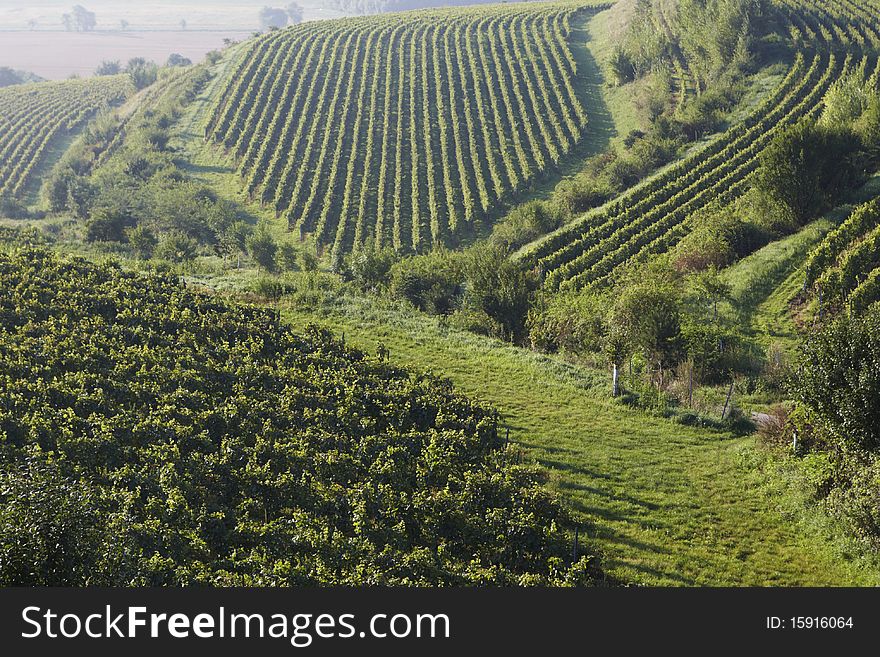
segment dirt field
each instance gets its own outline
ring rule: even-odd
[[[192,0],[148,2],[122,2],[118,0],[83,0],[82,4],[95,13],[97,22],[96,31],[87,33],[64,32],[61,17],[76,3],[72,0],[0,0],[0,65],[32,72],[49,79],[64,79],[73,74],[90,76],[102,60],[125,60],[138,55],[163,64],[171,53],[178,53],[198,62],[208,51],[221,47],[224,38],[243,39],[259,29],[259,11],[263,5],[286,6],[287,2],[258,2],[251,0]],[[340,17],[341,13],[327,8],[324,0],[297,0],[304,10],[304,19],[311,20]],[[181,20],[186,20],[186,30],[179,29]],[[122,20],[127,22],[126,30],[122,30]]]
[[[119,60],[124,62],[133,57],[143,57],[163,64],[171,53],[178,53],[196,62],[201,60],[207,52],[222,47],[224,38],[239,39],[248,37],[251,32],[233,31],[213,32],[209,31],[105,33],[30,32],[0,32],[0,65],[31,72],[48,79],[65,79],[73,74],[88,77],[103,60]]]

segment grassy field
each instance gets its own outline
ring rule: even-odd
[[[315,322],[345,336],[346,341],[370,351],[384,343],[394,361],[451,379],[461,391],[497,406],[511,429],[511,438],[524,448],[527,459],[537,460],[549,473],[549,482],[591,526],[588,539],[602,550],[609,572],[630,582],[649,585],[861,585],[880,583],[880,568],[866,562],[839,537],[817,509],[807,510],[794,474],[783,476],[785,465],[771,465],[772,459],[755,446],[755,439],[687,427],[622,406],[607,398],[608,378],[604,372],[578,368],[558,360],[449,328],[442,321],[397,308],[381,307],[342,295],[330,304],[319,301],[327,292],[316,292],[282,304],[283,317],[298,329]]]
[[[723,309],[731,320],[745,328],[747,335],[763,348],[776,344],[791,352],[797,341],[797,330],[791,304],[801,291],[804,280],[803,263],[810,251],[819,243],[826,233],[848,216],[854,205],[864,202],[880,194],[880,176],[875,175],[863,186],[851,194],[848,202],[793,234],[771,243],[735,264],[723,272],[722,277],[730,285],[732,302]]]

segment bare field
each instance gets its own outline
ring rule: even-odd
[[[202,60],[207,52],[221,48],[225,38],[239,40],[249,36],[251,31],[193,31],[133,32],[125,33],[97,32],[83,33],[26,31],[22,32],[0,32],[0,65],[31,72],[48,79],[64,79],[76,74],[84,77],[92,75],[96,67],[104,60],[119,60],[124,62],[133,57],[143,57],[163,64],[171,53],[178,53],[197,62]]]

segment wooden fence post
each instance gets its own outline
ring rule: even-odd
[[[724,420],[726,416],[733,392],[735,381],[736,380],[732,380],[730,386],[724,406],[721,417],[722,420]]]

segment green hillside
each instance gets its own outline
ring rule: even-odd
[[[547,289],[607,286],[614,281],[621,266],[637,264],[671,249],[692,229],[692,216],[712,205],[729,204],[752,188],[762,153],[777,133],[806,119],[819,117],[827,90],[839,79],[854,74],[868,87],[877,88],[880,83],[880,60],[876,54],[880,43],[876,13],[862,5],[834,2],[818,7],[794,2],[777,4],[774,14],[782,23],[797,53],[792,66],[780,86],[745,118],[693,154],[597,210],[587,214],[522,249],[517,258],[524,266],[535,267],[541,272]]]
[[[412,251],[453,243],[474,232],[475,223],[497,213],[500,204],[515,198],[570,151],[590,128],[577,86],[578,66],[568,42],[572,18],[596,10],[580,3],[500,6],[416,13],[302,25],[255,40],[228,75],[207,128],[207,136],[225,147],[237,161],[248,193],[273,208],[300,237],[313,233],[317,244],[331,246],[336,258],[368,242]]]
[[[41,165],[45,164],[51,149],[58,139],[73,135],[101,110],[122,102],[133,90],[128,77],[114,76],[92,80],[76,80],[18,85],[0,89],[0,197],[21,198]]]
[[[878,414],[876,327],[880,321],[880,8],[876,0],[566,0],[447,8],[302,23],[229,44],[194,67],[136,63],[130,75],[0,89],[0,477],[22,500],[0,504],[0,572],[5,581],[79,582],[86,562],[105,584],[403,584],[876,585],[880,580],[880,451],[872,416]],[[25,494],[32,479],[72,502],[54,509],[45,496]],[[78,528],[86,551],[52,533],[67,522]],[[45,576],[57,545],[70,567],[55,579]],[[29,536],[27,514],[43,514],[47,531]],[[1,570],[13,561],[32,565],[28,572]]]

